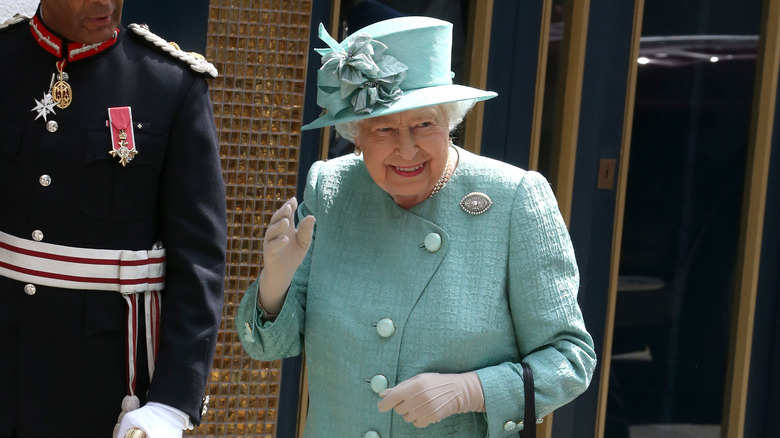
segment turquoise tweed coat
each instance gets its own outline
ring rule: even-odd
[[[575,398],[588,387],[596,362],[592,340],[585,327],[577,299],[579,276],[571,241],[548,182],[540,175],[458,149],[461,159],[449,183],[433,197],[405,211],[372,181],[361,158],[352,155],[312,165],[298,216],[314,215],[317,219],[313,244],[295,276],[280,314],[274,321],[262,321],[262,310],[256,306],[257,282],[247,290],[235,319],[243,347],[254,359],[271,360],[299,355],[305,348],[310,400],[304,437],[342,438],[378,437],[515,437],[522,426],[524,403],[521,358],[534,370],[537,417],[541,417]],[[458,373],[476,370],[484,391],[486,413],[457,414],[424,428],[417,428],[393,412],[380,413],[376,407],[380,398],[371,383],[375,376],[384,375],[390,387],[423,372]],[[461,198],[474,191],[489,195],[493,205],[483,214],[470,214],[460,207]],[[434,252],[423,243],[431,233],[441,237],[441,247]]]

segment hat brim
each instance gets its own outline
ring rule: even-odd
[[[313,122],[303,126],[302,130],[315,129],[358,120],[367,119],[440,104],[472,99],[478,101],[482,101],[496,97],[497,93],[461,85],[450,84],[404,91],[404,95],[389,107],[379,106],[370,113],[364,114],[355,114],[351,108],[347,108],[334,115],[327,113],[322,115]]]

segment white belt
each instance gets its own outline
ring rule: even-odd
[[[159,331],[161,307],[159,292],[165,287],[165,248],[142,251],[110,250],[70,247],[22,239],[0,231],[0,275],[14,280],[57,288],[121,292],[128,306],[126,355],[128,396],[134,396],[139,304],[139,293],[145,293],[144,315],[146,330],[147,364],[150,380],[153,374],[155,358],[159,344]]]
[[[71,247],[40,242],[19,238],[0,231],[0,275],[19,281],[59,288],[112,291],[130,294],[164,289],[165,249],[155,249],[143,251],[109,250]]]

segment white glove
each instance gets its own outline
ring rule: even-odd
[[[485,412],[484,394],[479,378],[474,371],[461,374],[422,373],[402,382],[396,386],[385,390],[378,395],[383,398],[378,404],[379,411],[384,412],[394,409],[396,413],[404,417],[404,420],[421,428],[437,422],[455,413],[478,412]]]
[[[298,204],[294,196],[274,213],[269,224],[264,237],[263,248],[264,267],[259,276],[259,286],[258,301],[263,309],[271,315],[278,314],[282,307],[289,287],[295,272],[305,256],[311,244],[315,220],[314,216],[308,216],[301,220],[296,231],[294,217]]]
[[[116,432],[115,438],[124,438],[129,429],[136,428],[143,430],[146,434],[147,438],[181,438],[183,434],[183,429],[192,429],[192,425],[189,420],[189,416],[182,411],[167,405],[155,402],[148,402],[146,405],[138,409],[125,413],[122,417]]]

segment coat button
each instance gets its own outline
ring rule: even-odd
[[[437,252],[441,248],[442,244],[442,240],[440,235],[436,233],[430,233],[425,237],[424,241],[424,245],[427,250],[432,253]]]
[[[24,291],[27,295],[31,296],[35,294],[36,292],[36,287],[32,284],[28,284],[24,286]]]
[[[44,187],[48,187],[51,184],[52,180],[50,176],[45,174],[39,177],[39,181],[40,185]]]
[[[33,240],[38,241],[42,241],[44,236],[43,237],[43,232],[39,230],[35,230],[32,232],[32,236]]]
[[[56,121],[52,120],[51,120],[47,122],[46,127],[47,131],[51,133],[53,133],[57,131],[58,129],[58,124]]]
[[[378,394],[387,389],[388,387],[388,380],[384,375],[378,374],[371,378],[370,383],[371,388],[374,392]]]
[[[503,426],[504,431],[509,432],[517,428],[517,423],[514,423],[516,422],[509,420],[511,421],[507,421]]]
[[[376,326],[377,333],[382,337],[386,338],[392,336],[394,333],[395,328],[394,324],[392,320],[388,318],[384,318],[379,320]]]
[[[375,431],[371,430],[373,431],[369,431],[364,434],[364,438],[381,438],[379,434]]]

